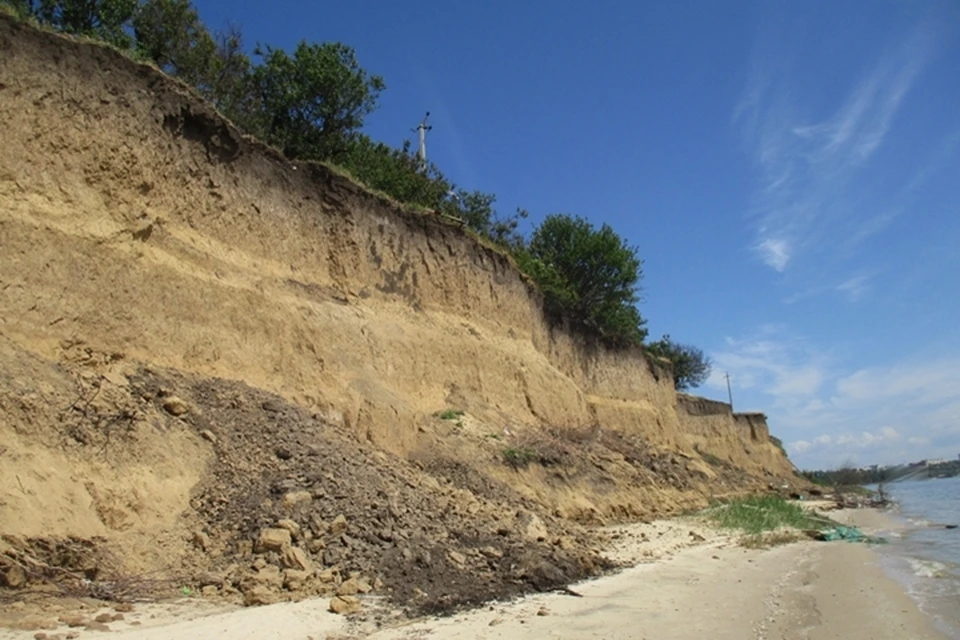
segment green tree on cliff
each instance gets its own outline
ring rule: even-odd
[[[533,233],[527,246],[516,250],[519,265],[537,281],[545,296],[548,309],[571,321],[581,329],[598,336],[609,344],[621,346],[641,343],[646,336],[645,322],[636,307],[642,263],[635,248],[629,246],[612,228],[605,224],[599,230],[582,217],[555,213],[547,217]]]
[[[132,42],[127,29],[137,9],[137,0],[40,0],[20,3],[31,7],[32,14],[41,22],[67,33],[98,38],[121,48],[128,48]]]
[[[253,109],[247,126],[292,158],[326,160],[344,153],[357,138],[365,117],[375,109],[378,95],[386,87],[381,77],[369,74],[360,67],[353,49],[340,43],[309,44],[303,40],[291,55],[283,50],[259,45],[255,52],[263,61],[252,70],[250,88]]]
[[[136,42],[135,47],[140,55],[152,61],[165,71],[195,85],[207,76],[212,65],[216,47],[214,39],[189,0],[145,0],[138,9],[132,23]]]
[[[201,20],[193,4],[188,0],[143,0],[132,21],[136,50],[141,57],[151,60],[161,69],[195,87],[201,95],[210,100],[226,115],[237,121],[243,120],[249,107],[247,98],[250,75],[250,59],[243,53],[242,38],[239,30],[231,29],[221,33],[211,33]]]
[[[712,368],[712,362],[699,348],[674,342],[669,335],[664,335],[660,340],[651,343],[646,347],[649,353],[670,361],[672,365],[675,388],[682,391],[700,386],[710,375]]]

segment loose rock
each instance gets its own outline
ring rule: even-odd
[[[6,587],[12,589],[19,589],[25,586],[27,581],[26,575],[22,568],[16,565],[12,565],[5,568],[0,574],[0,582]]]
[[[181,416],[185,414],[189,411],[189,405],[183,400],[177,396],[173,395],[165,399],[162,406],[163,406],[164,410],[174,416]]]
[[[294,521],[290,519],[282,519],[278,521],[277,526],[282,529],[289,531],[291,536],[296,537],[300,535],[301,529],[300,525]]]
[[[361,611],[361,604],[358,598],[349,595],[339,596],[339,595],[330,600],[329,610],[334,613],[344,615],[355,613]]]
[[[288,510],[291,510],[301,503],[308,503],[312,501],[313,497],[309,491],[296,491],[285,494],[282,501],[283,507]]]
[[[298,570],[312,572],[314,567],[306,553],[301,549],[297,547],[289,547],[283,551],[283,563],[285,567]]]
[[[348,525],[346,517],[342,514],[339,514],[333,521],[330,526],[330,532],[334,535],[340,535],[347,531]]]
[[[261,530],[256,547],[257,551],[262,553],[269,551],[281,552],[287,547],[291,546],[291,534],[289,530],[284,528],[267,528]]]
[[[244,592],[244,601],[246,605],[251,606],[272,604],[276,602],[278,598],[276,594],[268,588],[264,586],[256,586]]]

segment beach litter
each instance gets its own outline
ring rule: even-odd
[[[869,536],[865,534],[858,528],[841,525],[838,525],[826,530],[809,530],[804,533],[816,540],[825,541],[835,541],[858,542],[870,544],[883,544],[887,542],[884,538],[875,536]]]

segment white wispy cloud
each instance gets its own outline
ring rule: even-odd
[[[715,369],[707,384],[721,396],[726,396],[726,373],[730,373],[736,409],[762,410],[770,417],[772,432],[784,440],[793,459],[803,467],[829,467],[850,459],[872,462],[899,462],[960,452],[960,353],[934,358],[916,356],[895,359],[883,366],[844,370],[841,360],[780,325],[766,325],[741,338],[727,338],[723,346],[711,353]]]
[[[875,275],[871,273],[860,273],[844,280],[837,285],[835,289],[842,294],[851,302],[855,302],[861,299],[870,287],[870,282]]]
[[[766,325],[745,338],[727,338],[724,347],[710,354],[715,367],[707,384],[719,389],[725,388],[726,382],[724,375],[730,373],[738,389],[755,389],[772,398],[774,407],[797,407],[817,393],[826,376],[830,358],[825,354],[816,352],[802,339],[786,335],[783,329],[776,325]]]
[[[789,57],[784,51],[758,49],[751,66],[751,75],[733,116],[755,161],[757,176],[751,207],[756,223],[756,237],[752,244],[753,251],[767,266],[779,272],[785,271],[803,252],[828,251],[837,244],[859,242],[882,229],[894,217],[890,212],[860,211],[852,185],[882,147],[908,95],[932,57],[937,33],[926,24],[918,26],[880,55],[860,77],[853,80],[847,93],[830,109],[817,113],[808,105],[817,103],[822,96],[812,96],[808,104],[797,98],[798,90],[790,84],[788,69],[777,69],[776,59]],[[850,232],[836,233],[849,227]]]

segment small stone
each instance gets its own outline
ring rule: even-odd
[[[289,530],[282,528],[264,528],[260,533],[256,547],[258,552],[262,552],[273,551],[280,552],[291,544],[291,534]]]
[[[85,625],[85,630],[92,631],[97,631],[106,632],[111,631],[110,627],[106,624],[100,622],[92,621]]]
[[[342,583],[338,588],[336,592],[338,596],[353,596],[360,592],[359,580],[355,578],[350,578]]]
[[[296,491],[285,494],[282,500],[282,506],[288,510],[292,510],[299,504],[311,502],[313,498],[311,493],[308,491]]]
[[[296,537],[300,534],[301,528],[299,524],[294,521],[290,519],[282,519],[278,521],[277,526],[282,529],[285,529],[290,532],[291,536]]]
[[[47,634],[43,632],[39,632],[33,635],[35,640],[48,640],[48,634]]]
[[[347,531],[348,526],[348,522],[344,514],[339,514],[333,521],[330,526],[330,530],[331,534],[336,535],[340,535]]]
[[[252,606],[274,604],[277,600],[277,595],[267,587],[260,585],[251,588],[244,592],[244,601],[247,606]]]
[[[291,451],[285,447],[280,446],[275,449],[275,454],[278,459],[283,460],[290,460],[293,456]]]
[[[305,571],[313,571],[313,564],[305,552],[301,549],[297,547],[289,547],[283,551],[283,563],[285,567]]]
[[[283,410],[283,405],[280,401],[269,399],[261,403],[261,408],[266,411],[273,413],[281,413]]]
[[[455,564],[459,566],[463,566],[466,562],[466,558],[463,554],[456,551],[450,551],[448,554],[449,559]]]
[[[491,546],[480,548],[480,552],[485,556],[489,558],[499,559],[503,557],[503,552],[496,548]]]
[[[324,541],[319,538],[315,538],[308,543],[307,547],[309,551],[313,553],[317,553],[321,552],[325,549],[326,545]]]
[[[222,576],[212,572],[205,572],[198,575],[196,579],[197,584],[202,588],[208,586],[212,586],[219,587],[223,582]]]
[[[108,623],[113,621],[113,615],[108,613],[102,613],[94,618],[95,621],[101,623]]]
[[[548,616],[550,612],[549,611],[546,607],[543,607],[539,608],[536,614],[538,616]]]
[[[335,583],[339,575],[339,571],[336,569],[325,569],[317,574],[318,579],[322,582],[327,583]]]
[[[299,590],[310,579],[313,574],[311,571],[304,571],[289,569],[284,573],[284,585],[288,590],[293,591]]]
[[[189,405],[182,399],[174,395],[172,395],[165,399],[163,403],[163,408],[169,413],[174,416],[181,416],[185,414],[189,411]]]
[[[135,609],[134,605],[130,603],[120,603],[113,605],[113,609],[118,612],[128,613],[129,612],[133,612]]]
[[[361,603],[357,597],[349,595],[339,596],[339,595],[331,599],[329,607],[330,611],[337,614],[345,615],[358,612],[361,610]]]
[[[205,429],[200,432],[201,437],[206,440],[215,445],[218,441],[216,436],[211,430]]]
[[[213,585],[208,585],[201,588],[201,595],[204,597],[213,597],[217,595],[219,591],[217,586]]]
[[[0,584],[11,589],[20,589],[26,585],[27,579],[25,572],[20,566],[12,565],[5,568],[0,574]]]
[[[279,568],[273,565],[268,565],[257,571],[257,573],[251,576],[254,582],[270,586],[281,587],[283,580]]]
[[[211,543],[210,538],[205,532],[197,530],[193,534],[192,541],[195,547],[203,551],[207,551],[210,547]]]
[[[124,614],[120,613],[117,613],[112,616],[112,621],[123,621],[125,618]]]
[[[85,626],[89,621],[87,618],[81,615],[63,615],[59,617],[59,621],[65,624],[70,627],[78,627]]]

